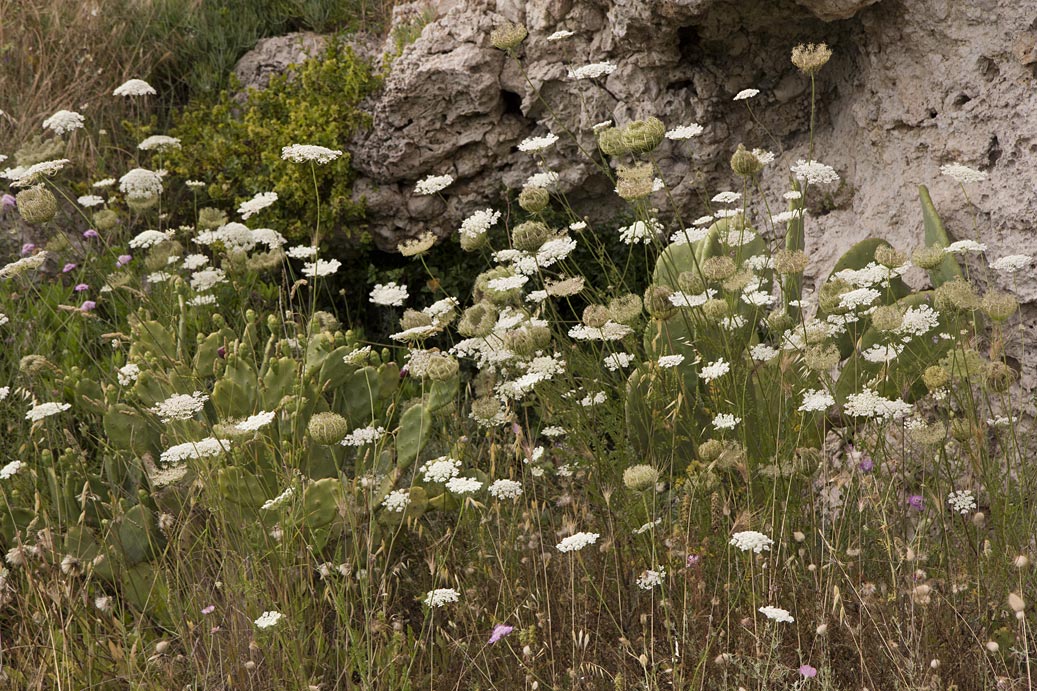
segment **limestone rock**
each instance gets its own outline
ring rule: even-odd
[[[862,9],[879,1],[880,0],[795,0],[801,5],[807,8],[816,16],[825,21],[832,21],[850,18]]]
[[[245,92],[250,88],[265,89],[272,75],[284,73],[290,65],[301,63],[309,57],[319,54],[325,48],[327,39],[322,35],[311,32],[299,32],[282,36],[261,39],[254,48],[241,58],[235,67],[234,73]]]

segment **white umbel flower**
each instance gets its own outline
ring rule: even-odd
[[[766,616],[767,618],[780,623],[793,623],[794,619],[788,610],[772,606],[762,606],[758,611]]]
[[[144,80],[135,78],[127,81],[120,85],[113,91],[113,95],[118,96],[125,96],[130,97],[134,96],[157,95],[156,90]]]
[[[517,499],[522,493],[522,488],[521,483],[508,479],[497,479],[489,487],[489,493],[495,498],[499,500],[506,499]]]
[[[551,146],[558,141],[559,137],[551,132],[543,136],[535,136],[524,139],[518,146],[519,152],[531,153],[535,153],[543,150]]]
[[[668,139],[676,141],[686,140],[699,135],[703,132],[703,127],[696,123],[689,123],[691,124],[676,127],[666,132],[664,136]]]
[[[146,138],[139,143],[137,148],[142,151],[163,151],[181,148],[181,140],[175,137],[164,135],[153,135]]]
[[[244,432],[256,431],[265,426],[269,425],[273,420],[276,415],[275,411],[261,412],[253,415],[235,424],[234,428],[239,431]]]
[[[734,102],[735,101],[747,100],[754,97],[760,93],[758,89],[748,88],[750,89],[744,89],[738,92],[733,98]]]
[[[433,607],[441,607],[445,605],[458,602],[460,598],[460,593],[456,590],[452,588],[440,588],[428,592],[424,602],[426,606]]]
[[[297,144],[293,144],[282,148],[281,156],[283,160],[299,163],[313,162],[321,165],[326,164],[340,157],[344,152],[317,145]]]
[[[156,404],[152,409],[160,418],[164,422],[189,419],[202,410],[209,397],[198,390],[190,394],[176,394]]]
[[[441,191],[454,182],[454,177],[448,174],[442,175],[430,175],[416,183],[415,189],[415,193],[419,195],[431,195]]]
[[[281,613],[274,611],[264,611],[254,622],[257,628],[262,629],[267,629],[275,626],[282,620],[283,616]]]
[[[576,80],[583,79],[594,79],[609,75],[618,67],[614,64],[608,61],[604,62],[594,63],[578,67],[578,68],[571,70],[571,78]]]
[[[637,580],[638,587],[643,590],[651,590],[656,587],[662,586],[666,577],[666,571],[664,567],[659,567],[655,570],[649,569],[643,572]]]
[[[408,298],[409,294],[406,285],[398,285],[395,281],[385,284],[376,284],[370,294],[371,303],[387,306],[402,306],[404,301]]]
[[[729,543],[744,552],[749,551],[759,554],[765,551],[769,551],[774,542],[770,537],[760,532],[751,530],[737,532],[732,535]]]
[[[409,490],[399,490],[395,490],[389,493],[381,503],[387,511],[398,513],[404,512],[411,502],[410,494]]]
[[[71,405],[66,403],[50,402],[47,402],[35,405],[26,413],[25,419],[35,422],[65,411],[70,409]]]
[[[59,136],[84,127],[84,117],[80,114],[76,112],[67,110],[59,110],[49,117],[43,122],[43,127],[52,131]]]
[[[802,412],[823,412],[835,404],[835,399],[826,391],[822,389],[811,389],[803,392],[803,401],[798,410]]]
[[[453,477],[444,484],[447,490],[455,494],[470,494],[478,491],[482,487],[483,483],[475,478]]]
[[[247,220],[251,216],[268,207],[278,200],[278,196],[276,192],[263,192],[257,194],[252,198],[241,203],[237,209],[243,220]]]
[[[153,171],[141,168],[134,168],[121,177],[119,181],[119,189],[125,194],[128,199],[137,200],[146,200],[161,193],[163,189],[161,175]]]
[[[1033,256],[1022,254],[1010,255],[998,259],[990,263],[990,268],[999,272],[1009,274],[1015,273],[1029,266],[1033,260]]]
[[[730,363],[726,362],[722,357],[716,361],[702,368],[699,377],[708,383],[722,376],[730,371]]]
[[[966,515],[977,508],[977,503],[974,496],[970,490],[952,491],[948,496],[948,503],[952,510],[962,515]]]
[[[840,178],[832,167],[813,160],[807,161],[800,158],[795,165],[791,166],[791,171],[795,178],[800,181],[804,181],[811,185],[832,184],[839,182]]]
[[[563,539],[556,547],[561,552],[569,552],[578,551],[589,545],[596,543],[600,536],[599,534],[587,532],[578,532]]]
[[[15,460],[4,465],[0,470],[0,480],[5,480],[10,478],[17,474],[25,465],[20,461]]]
[[[961,184],[966,184],[985,181],[989,177],[987,173],[964,165],[960,163],[953,163],[941,166],[940,171],[942,175],[950,177]]]

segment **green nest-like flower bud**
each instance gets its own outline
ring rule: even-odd
[[[58,207],[56,198],[51,191],[42,185],[38,185],[19,192],[16,196],[17,209],[24,222],[34,225],[48,222],[55,217]]]
[[[519,196],[519,204],[521,208],[530,213],[539,213],[548,207],[550,200],[550,193],[546,189],[539,187],[531,186],[523,188]]]
[[[653,318],[664,320],[671,316],[676,312],[676,308],[669,299],[673,293],[672,289],[664,285],[651,285],[646,288],[643,301],[646,309]]]
[[[733,171],[738,175],[745,178],[750,178],[759,174],[764,169],[764,164],[755,154],[748,150],[740,143],[730,161],[730,165]]]
[[[490,41],[493,46],[503,51],[511,53],[525,40],[528,35],[528,31],[526,27],[519,23],[514,23],[508,22],[493,29],[490,35]]]
[[[610,127],[600,129],[597,133],[597,137],[598,145],[602,152],[610,156],[621,156],[630,152],[623,140],[623,131],[619,129]]]
[[[308,434],[318,445],[331,445],[339,443],[349,431],[348,423],[340,414],[332,412],[324,412],[315,414],[311,417],[307,427]]]
[[[119,224],[120,220],[118,215],[115,211],[108,209],[103,209],[94,213],[92,218],[94,227],[101,232],[107,232],[112,230]]]
[[[436,353],[430,357],[426,367],[425,377],[433,381],[446,381],[451,379],[459,372],[459,363],[455,358],[449,355],[440,353]]]
[[[621,296],[614,298],[609,302],[608,309],[611,319],[617,323],[628,324],[632,323],[640,317],[643,307],[643,303],[641,298],[634,294],[626,294]]]
[[[832,55],[832,51],[825,43],[815,44],[798,44],[792,51],[791,59],[794,65],[807,75],[814,75],[828,62]]]
[[[457,329],[462,336],[469,337],[485,337],[491,334],[498,320],[498,311],[495,306],[487,302],[480,302],[465,310],[458,324]]]
[[[212,230],[224,225],[229,221],[226,213],[219,209],[211,207],[204,207],[199,210],[199,215],[197,225],[198,230]]]
[[[623,479],[625,486],[629,489],[635,491],[644,491],[653,488],[658,480],[659,474],[657,470],[651,466],[646,464],[639,464],[627,468],[624,472]]]
[[[610,319],[610,314],[608,308],[602,305],[593,304],[588,306],[583,310],[582,320],[585,325],[592,328],[601,328]]]
[[[982,298],[982,308],[991,319],[997,322],[1002,322],[1010,318],[1018,310],[1019,304],[1015,297],[1009,293],[995,292],[989,292]]]
[[[916,249],[912,255],[912,263],[921,268],[927,270],[931,270],[941,265],[946,257],[946,254],[942,248],[938,246],[924,247]]]
[[[549,239],[553,236],[552,231],[544,224],[538,221],[527,221],[515,227],[512,232],[512,242],[515,248],[527,252],[535,252]]]
[[[642,163],[632,167],[619,167],[616,189],[619,196],[624,199],[630,201],[641,199],[648,196],[652,193],[654,185],[654,167],[649,163]]]
[[[640,120],[629,123],[622,131],[622,142],[626,149],[633,153],[647,153],[655,149],[661,142],[665,134],[665,126],[658,118],[650,117],[644,120]]]

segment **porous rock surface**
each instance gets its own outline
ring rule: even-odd
[[[799,43],[827,41],[836,54],[818,76],[815,158],[836,168],[843,184],[814,209],[807,225],[807,248],[813,259],[807,278],[821,281],[845,248],[870,235],[884,236],[904,251],[918,246],[923,228],[916,186],[926,183],[953,239],[975,238],[989,245],[988,258],[1034,250],[1037,166],[1037,5],[1015,0],[563,0],[446,0],[435,3],[436,17],[394,63],[380,95],[370,105],[375,125],[350,146],[360,176],[355,192],[367,199],[372,234],[383,249],[429,229],[446,236],[473,210],[500,205],[539,169],[538,160],[515,149],[522,138],[551,131],[563,138],[543,156],[543,164],[561,176],[558,185],[578,212],[605,223],[624,209],[607,178],[579,151],[595,152],[591,126],[609,119],[618,124],[656,115],[670,127],[697,121],[706,130],[690,142],[664,142],[653,155],[685,220],[705,213],[704,199],[721,190],[738,188],[727,162],[738,142],[780,154],[765,174],[764,187],[773,200],[786,188],[789,165],[808,154],[810,82],[789,62],[790,48]],[[490,45],[490,31],[504,21],[524,22],[530,32],[515,61]],[[940,165],[957,161],[989,173],[988,181],[967,186],[970,205],[955,182],[939,174]],[[427,175],[446,173],[457,180],[441,197],[415,197],[413,183]],[[992,285],[1014,289],[1027,302],[1037,301],[1037,280],[1031,270],[1013,281],[984,275]],[[613,73],[599,80],[572,80],[569,68],[603,60],[618,65]],[[1025,305],[1025,342],[1035,343],[1037,309]],[[1037,358],[1023,358],[1024,386],[1034,384]],[[761,93],[749,102],[733,102],[736,92],[752,86]],[[575,34],[560,41],[547,38],[561,29]]]

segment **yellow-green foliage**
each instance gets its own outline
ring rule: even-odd
[[[170,157],[167,167],[186,177],[205,180],[210,199],[229,210],[258,192],[276,191],[279,201],[254,219],[262,226],[274,227],[291,240],[308,241],[312,236],[318,218],[313,176],[319,189],[321,235],[327,237],[329,231],[354,235],[363,215],[363,206],[350,200],[353,176],[345,146],[350,136],[369,123],[369,118],[357,108],[362,98],[376,87],[378,81],[367,64],[348,48],[334,45],[323,55],[306,61],[287,74],[274,77],[265,91],[250,90],[243,105],[235,101],[230,91],[221,94],[215,103],[189,105],[179,116],[172,135],[181,138],[183,147]],[[343,155],[330,164],[312,167],[282,160],[281,148],[294,143],[319,145],[344,151]]]

